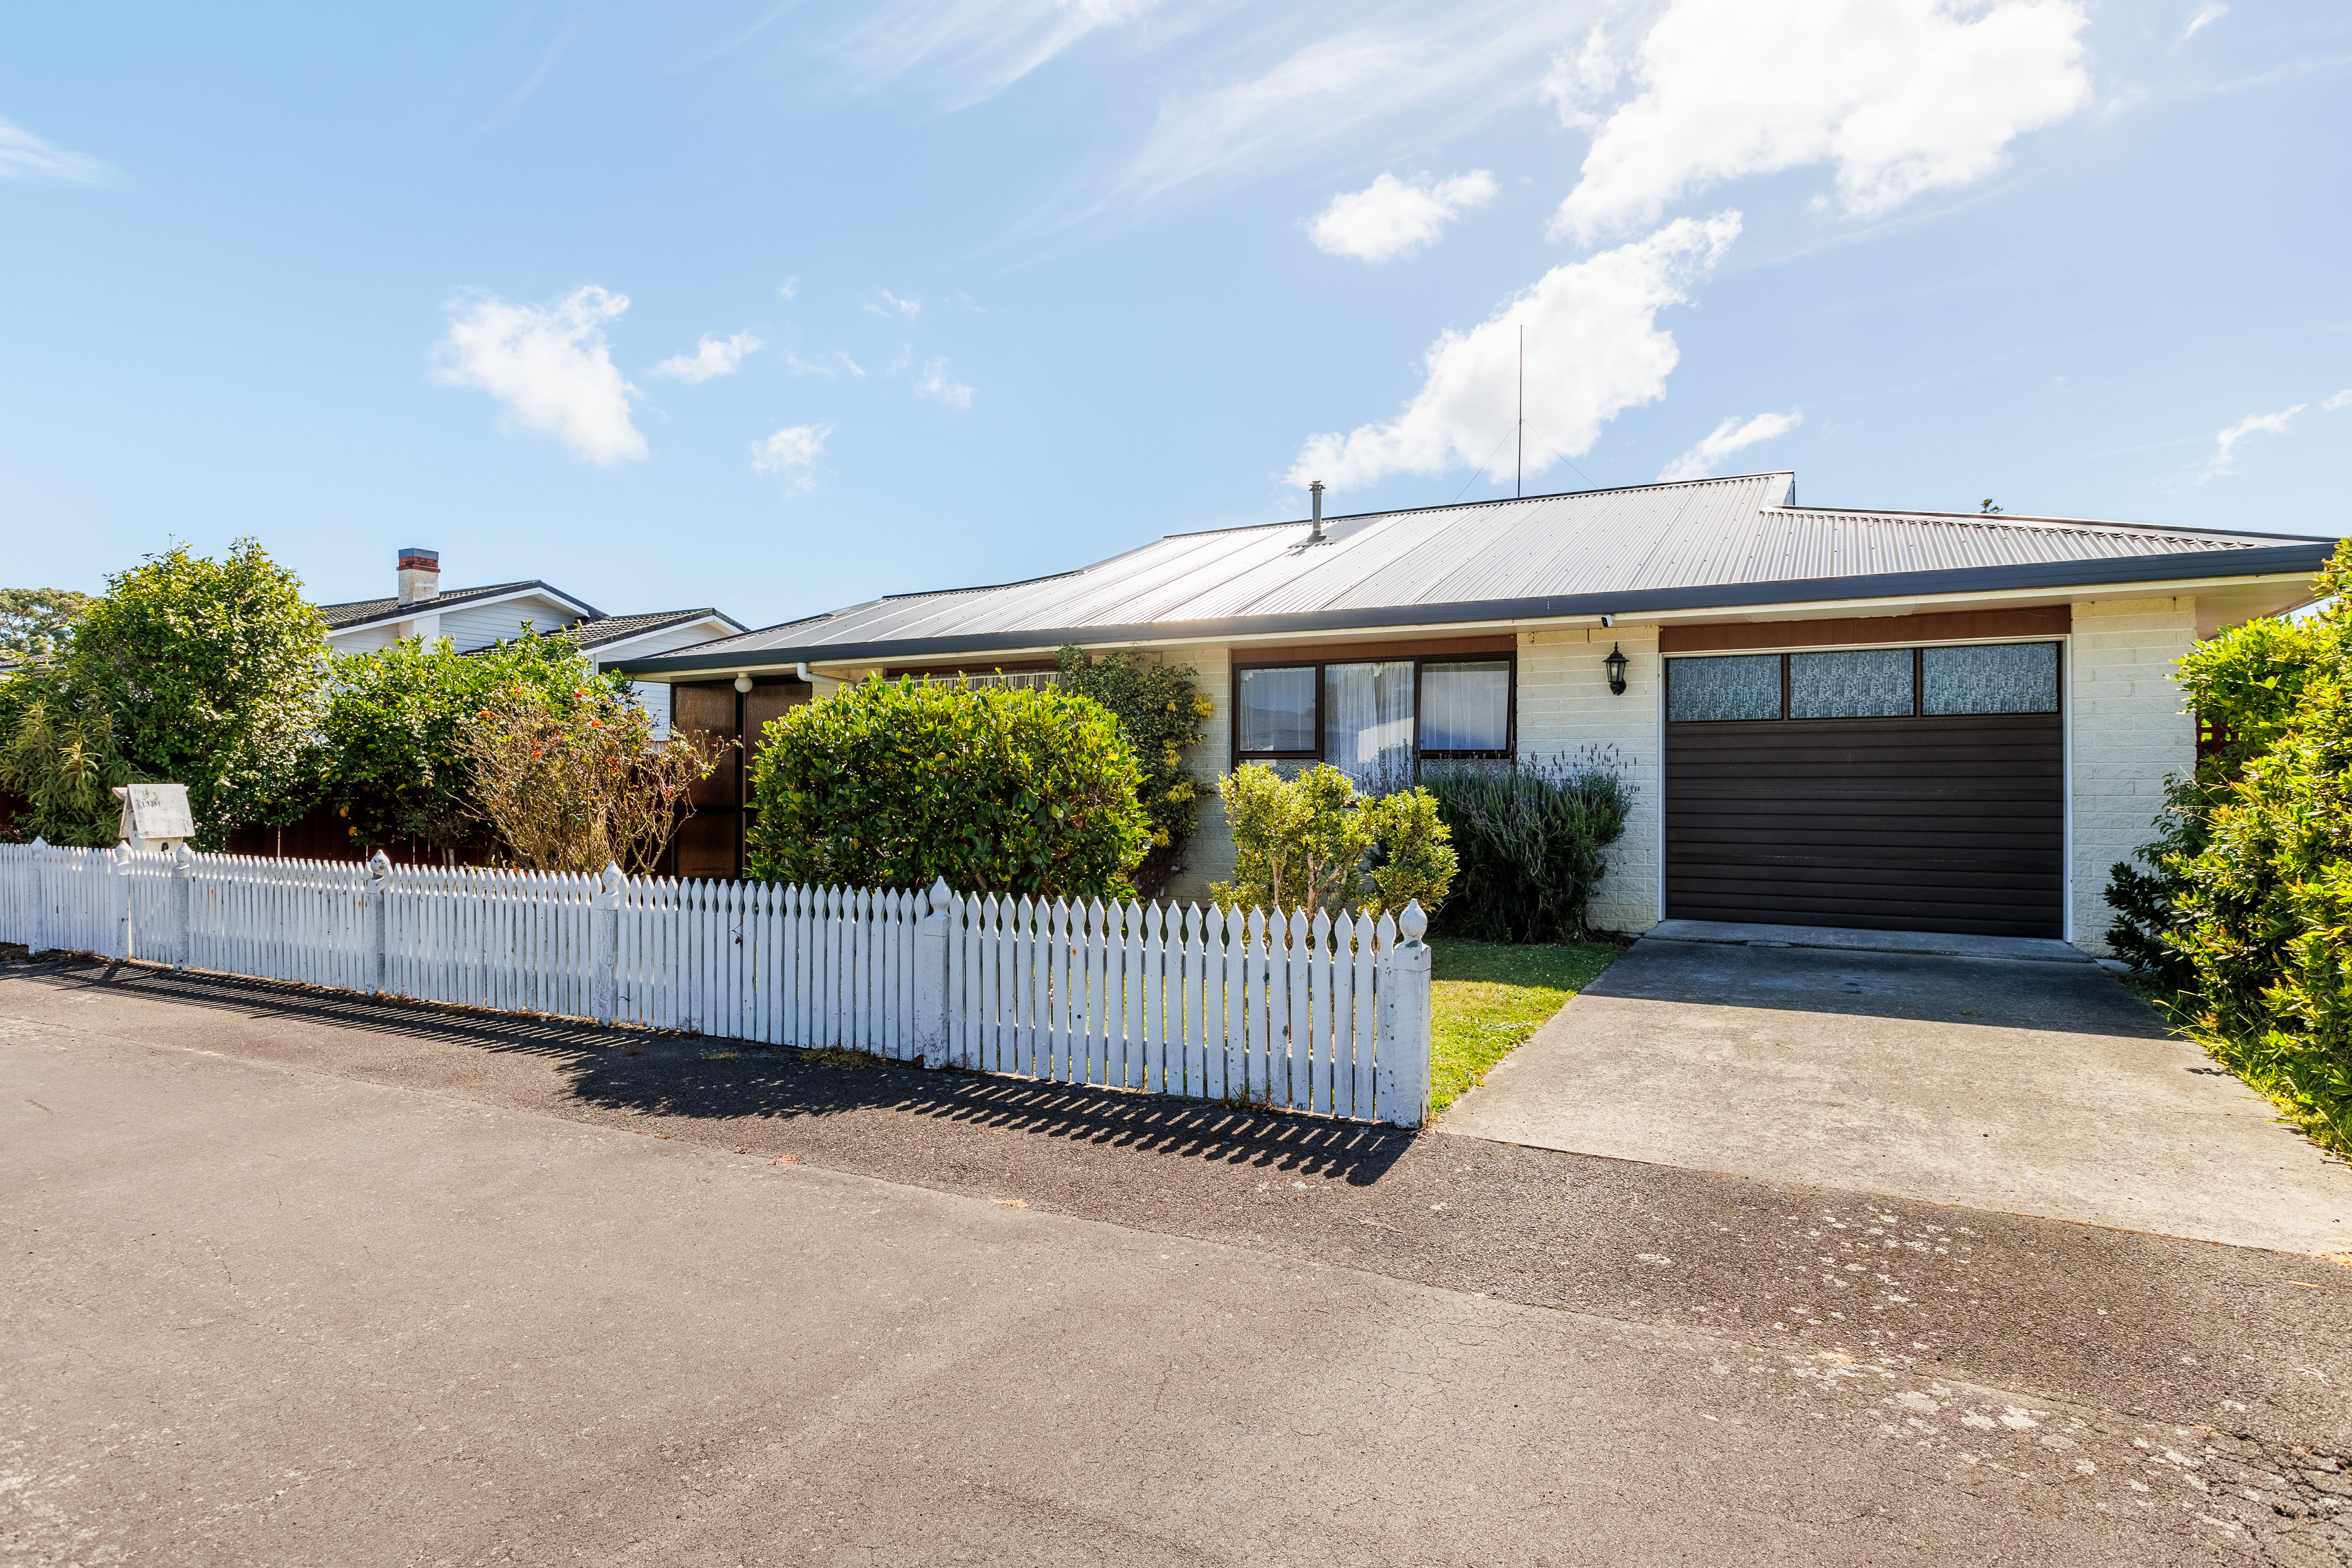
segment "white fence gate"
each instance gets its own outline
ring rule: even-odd
[[[500,1011],[589,1018],[779,1045],[845,1047],[891,1058],[1060,1082],[1149,1090],[1413,1126],[1424,1116],[1430,1066],[1430,957],[1417,903],[1395,919],[956,894],[941,881],[928,892],[625,878],[614,867],[602,876],[328,862],[0,845],[0,941]]]

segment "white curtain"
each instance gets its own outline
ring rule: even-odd
[[[1378,795],[1410,786],[1412,781],[1414,688],[1414,667],[1411,661],[1333,665],[1325,668],[1323,759],[1350,775],[1360,791]]]
[[[1506,662],[1431,663],[1424,671],[1426,686],[1422,720],[1422,747],[1426,752],[1501,752],[1508,743],[1509,667]]]

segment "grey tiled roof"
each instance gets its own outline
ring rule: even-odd
[[[587,621],[568,629],[567,634],[583,649],[592,649],[665,627],[714,616],[733,625],[740,625],[712,607],[701,608],[607,616]]]

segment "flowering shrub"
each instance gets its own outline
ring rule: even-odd
[[[1076,898],[1126,898],[1133,893],[1130,875],[1150,847],[1150,823],[1138,795],[1141,774],[1116,717],[1092,700],[1055,689],[976,689],[873,679],[770,721],[751,768],[756,815],[746,832],[748,875],[765,880],[921,888],[942,877],[956,889]]]
[[[681,734],[655,742],[650,715],[610,685],[595,682],[554,694],[520,683],[496,691],[461,732],[460,744],[473,769],[477,810],[497,832],[517,864],[529,869],[596,873],[613,862],[633,875],[649,872],[688,811],[687,791],[715,768],[710,749]]]

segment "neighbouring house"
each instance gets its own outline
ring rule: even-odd
[[[539,580],[442,591],[437,551],[411,547],[399,552],[395,594],[393,597],[319,606],[328,625],[330,644],[338,653],[372,652],[405,637],[448,637],[459,653],[473,652],[520,634],[526,626],[542,634],[564,629],[600,670],[631,658],[649,657],[744,632],[741,624],[711,607],[611,616]],[[635,688],[664,733],[668,721],[668,687],[646,682]]]
[[[2306,604],[2333,540],[2078,520],[1800,506],[1792,473],[1780,472],[1321,519],[1310,520],[1182,533],[1059,576],[992,586],[899,595],[685,649],[617,661],[634,680],[671,683],[679,722],[755,741],[764,719],[867,672],[1044,674],[1059,645],[1132,648],[1194,668],[1217,712],[1192,763],[1206,775],[1254,759],[1290,767],[1327,760],[1374,786],[1436,759],[1525,759],[1602,748],[1622,761],[1638,801],[1596,902],[1598,923],[1632,931],[1674,918],[2060,937],[2104,952],[2109,868],[2148,838],[2168,777],[2192,767],[2198,740],[2169,670],[2192,642],[2226,626]],[[745,801],[740,772],[715,780],[679,853],[681,875],[736,875]],[[1231,867],[1232,844],[1212,802],[1177,893],[1193,899]]]

